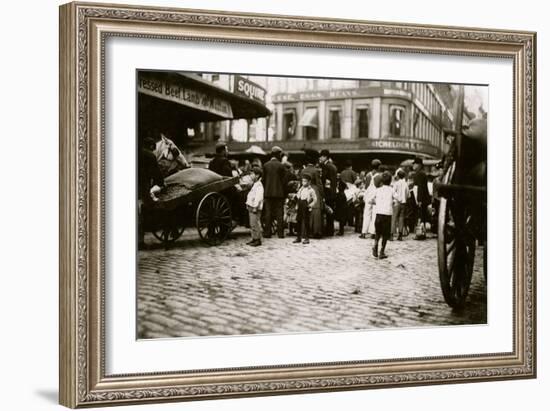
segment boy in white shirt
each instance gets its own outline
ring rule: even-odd
[[[392,230],[391,235],[393,236],[395,232],[395,225],[397,225],[398,235],[397,241],[401,241],[402,239],[406,206],[409,194],[409,189],[407,181],[405,179],[406,174],[402,169],[398,169],[393,187],[395,199],[394,210],[393,208],[394,213],[392,221]]]
[[[254,182],[247,196],[246,202],[246,206],[249,213],[249,223],[251,231],[252,240],[247,243],[248,245],[256,247],[262,245],[262,232],[261,219],[264,197],[264,189],[261,181],[262,171],[259,167],[254,167],[252,170],[252,178]]]
[[[375,242],[372,251],[375,258],[383,259],[387,258],[385,251],[386,244],[391,234],[391,222],[393,210],[393,201],[396,197],[394,191],[390,185],[392,179],[391,172],[385,171],[382,175],[382,185],[376,189],[375,197],[371,200],[371,204],[374,204],[374,210],[376,214],[375,225]],[[380,255],[378,252],[378,246],[380,238],[382,238],[382,244],[380,250]]]

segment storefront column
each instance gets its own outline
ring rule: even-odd
[[[320,140],[323,140],[327,138],[328,133],[326,129],[327,119],[326,105],[326,101],[322,99],[319,103],[318,110],[318,135]]]
[[[225,140],[230,142],[231,140],[232,142],[233,132],[233,120],[229,120],[227,121],[228,125],[226,130],[227,134]]]
[[[276,123],[276,127],[275,140],[279,140],[279,141],[283,140],[284,136],[283,123],[284,118],[283,109],[283,105],[281,104],[277,104],[275,109],[277,112],[276,118],[277,122]]]
[[[370,124],[369,137],[372,138],[377,139],[381,138],[382,134],[381,125],[381,97],[376,97],[378,98],[373,98],[372,102],[371,113],[369,120],[370,120]]]
[[[297,114],[296,122],[297,120],[296,129],[296,134],[295,136],[296,140],[305,140],[305,136],[304,127],[297,125],[299,124],[303,114],[305,110],[303,101],[299,101],[297,107],[297,111],[296,116]]]
[[[342,135],[342,139],[348,139],[346,140],[352,139],[353,131],[353,105],[351,99],[344,100],[343,113],[342,112],[343,117],[343,121],[342,128],[343,126]]]

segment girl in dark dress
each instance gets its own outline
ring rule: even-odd
[[[337,235],[341,237],[344,233],[344,228],[346,224],[348,217],[348,204],[347,199],[345,193],[347,186],[343,181],[338,181],[338,191],[336,196],[335,205],[335,219],[339,224],[339,229]]]

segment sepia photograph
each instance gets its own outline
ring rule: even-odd
[[[285,333],[338,332],[389,328],[487,325],[487,118],[489,110],[488,85],[414,82],[395,80],[324,78],[150,70],[136,70],[137,131],[137,214],[136,299],[138,339],[230,336]]]

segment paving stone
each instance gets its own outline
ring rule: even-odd
[[[169,251],[161,247],[138,252],[137,304],[139,338],[157,338],[219,335],[312,332],[397,327],[416,327],[487,323],[485,281],[482,269],[482,248],[476,251],[476,264],[466,308],[460,312],[455,312],[445,304],[441,293],[437,268],[437,240],[415,241],[409,238],[402,242],[389,242],[387,250],[388,260],[376,260],[371,255],[372,240],[361,240],[350,230],[343,236],[311,241],[308,246],[292,244],[293,237],[265,239],[263,245],[254,249],[244,245],[250,235],[239,227],[222,246],[208,247],[196,239],[196,232],[189,230]],[[149,234],[146,241],[155,241]]]

